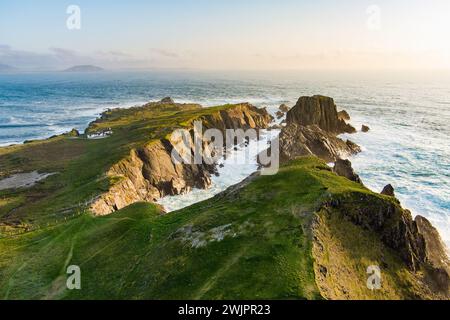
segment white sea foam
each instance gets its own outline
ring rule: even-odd
[[[272,140],[279,134],[280,130],[261,130],[259,140],[250,140],[247,147],[242,145],[234,149],[228,151],[225,159],[221,159],[218,163],[218,174],[211,177],[212,184],[210,188],[205,190],[199,189],[195,189],[186,194],[173,196],[166,196],[157,202],[164,207],[167,212],[178,210],[198,202],[208,199],[234,185],[240,182],[256,171],[258,170],[257,155],[268,148],[268,143]]]

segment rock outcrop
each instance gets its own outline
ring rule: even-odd
[[[350,120],[350,116],[346,110],[342,110],[338,112],[338,118],[342,120],[348,121]]]
[[[346,159],[345,160],[341,159],[338,159],[335,163],[333,170],[335,173],[341,176],[345,177],[350,180],[358,183],[362,183],[360,178],[355,172],[352,167],[352,165],[350,161]]]
[[[323,130],[316,125],[304,126],[290,123],[291,124],[282,129],[280,136],[280,162],[283,163],[301,156],[315,155],[327,162],[334,162],[341,158],[346,158],[361,151],[359,146],[350,141],[346,142],[332,134]]]
[[[285,104],[281,104],[279,107],[279,110],[284,113],[288,112],[290,108]]]
[[[277,119],[281,119],[285,114],[285,113],[281,111],[277,111],[276,114]]]
[[[173,99],[170,97],[167,97],[163,98],[160,102],[160,103],[167,104],[173,104],[175,103]]]
[[[347,133],[352,133],[356,132],[355,128],[348,124],[344,120],[339,119],[337,109],[333,99],[329,97],[315,95],[311,97],[301,97],[296,104],[287,114],[286,120],[288,125],[293,123],[304,126],[312,125],[316,125],[321,129],[328,132],[336,134]]]
[[[366,133],[370,131],[370,128],[366,125],[362,125],[361,130],[362,132]]]
[[[388,196],[395,197],[395,192],[393,186],[390,184],[389,184],[385,186],[381,192],[382,195],[386,195]]]
[[[421,216],[416,216],[415,221],[419,232],[423,237],[425,244],[425,260],[429,266],[429,276],[430,278],[428,282],[435,284],[435,290],[449,294],[450,290],[450,261],[449,261],[447,249],[438,232],[427,219]]]
[[[402,260],[414,271],[419,270],[426,257],[425,242],[422,236],[419,232],[417,225],[412,218],[411,214],[408,210],[402,209],[400,205],[396,202],[388,201],[371,194],[346,194],[332,199],[324,204],[324,209],[328,210],[332,209],[337,211],[355,224],[367,230],[375,232],[387,246],[397,251]]]
[[[72,137],[79,137],[80,135],[79,131],[75,129],[72,129],[72,130],[64,134],[65,136]]]
[[[206,163],[198,164],[177,163],[172,161],[171,154],[177,142],[171,138],[152,142],[145,146],[131,151],[129,156],[111,167],[107,175],[113,182],[108,192],[101,195],[92,202],[90,209],[95,215],[106,215],[139,201],[155,201],[163,196],[182,194],[188,192],[193,188],[207,189],[211,184],[210,175],[216,171],[215,165]],[[202,122],[204,129],[213,128],[218,129],[223,132],[227,129],[267,128],[273,119],[265,109],[259,109],[249,104],[238,104],[231,108],[198,118]],[[187,128],[193,136],[193,122]],[[195,144],[191,143],[191,154]]]
[[[336,136],[344,132],[355,132],[354,128],[343,120],[339,119],[336,107],[332,98],[321,96],[314,96],[312,97],[301,97],[293,108],[288,111],[286,120],[287,124],[282,130],[280,136],[280,162],[284,163],[297,157],[302,156],[314,155],[328,162],[334,162],[342,158],[346,158],[361,151],[360,147],[349,140],[344,141]]]

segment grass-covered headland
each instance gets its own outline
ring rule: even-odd
[[[358,183],[336,174],[321,160],[315,157],[301,157],[284,164],[275,176],[253,175],[243,182],[210,199],[166,215],[159,206],[149,202],[138,202],[105,216],[95,216],[89,210],[89,203],[96,196],[108,191],[116,182],[106,174],[110,167],[129,155],[130,151],[165,137],[176,128],[187,126],[194,118],[211,117],[236,107],[232,105],[203,109],[195,105],[159,104],[126,110],[112,110],[91,125],[85,134],[110,130],[112,135],[103,139],[87,139],[87,135],[65,135],[0,149],[0,170],[2,176],[33,171],[57,173],[29,188],[0,190],[0,299],[363,299],[448,298],[448,291],[436,286],[436,274],[420,257],[415,242],[410,214],[402,209],[395,198],[375,193]],[[382,271],[382,287],[373,291],[367,287],[367,267],[377,265]],[[81,271],[81,290],[68,290],[67,285],[67,266],[78,265]]]

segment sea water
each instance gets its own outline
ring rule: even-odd
[[[380,191],[384,185],[391,183],[404,207],[411,209],[414,215],[420,214],[428,218],[439,230],[446,243],[450,244],[450,75],[401,72],[379,74],[374,72],[345,73],[341,72],[234,72],[223,73],[211,72],[112,72],[81,74],[56,73],[40,74],[35,73],[0,75],[0,145],[7,145],[62,133],[74,128],[81,131],[106,108],[129,107],[170,96],[178,102],[198,102],[206,107],[226,103],[249,102],[259,107],[267,107],[272,114],[282,102],[292,107],[300,96],[319,94],[334,97],[339,109],[346,109],[352,117],[351,122],[358,130],[363,123],[372,129],[367,133],[360,133],[344,136],[363,146],[363,152],[351,159],[354,167],[366,185],[375,191]],[[261,140],[252,142],[249,147],[252,160],[244,165],[225,163],[209,190],[195,190],[187,195],[162,199],[161,203],[170,211],[207,198],[244,179],[257,169],[255,153],[258,145],[266,143],[264,134]],[[237,156],[245,150],[237,149]]]

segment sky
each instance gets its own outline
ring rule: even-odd
[[[147,1],[129,0],[125,1],[85,0],[58,1],[52,0],[1,0],[0,5],[0,64],[7,64],[22,69],[58,69],[80,64],[93,64],[112,69],[157,68],[231,70],[248,70],[347,69],[363,70],[368,69],[450,69],[450,0],[346,0],[341,1],[319,0],[313,1],[291,0],[183,0]],[[79,7],[79,15],[67,8],[73,5]]]

